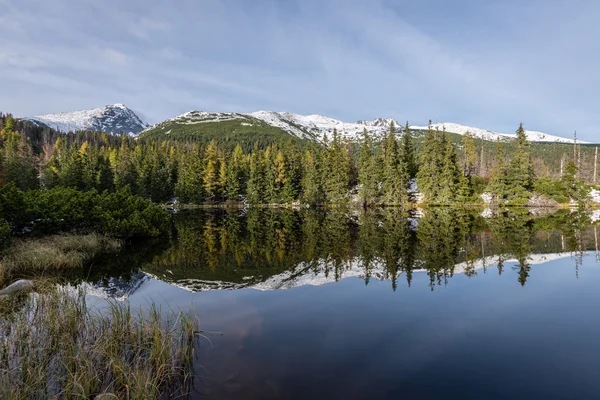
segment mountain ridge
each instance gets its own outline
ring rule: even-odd
[[[54,113],[31,117],[22,118],[33,123],[45,125],[58,131],[65,132],[85,130],[90,130],[99,131],[107,133],[125,133],[131,135],[136,135],[149,126],[144,122],[130,109],[119,103],[93,109]]]
[[[260,111],[249,113],[211,112],[194,110],[166,120],[145,129],[142,134],[149,132],[157,133],[162,129],[165,134],[170,126],[183,124],[190,125],[205,123],[216,123],[227,120],[247,120],[244,124],[251,124],[253,120],[259,120],[299,138],[323,140],[326,135],[330,138],[335,128],[341,137],[354,141],[359,141],[365,128],[375,138],[380,139],[389,131],[391,123],[395,124],[397,133],[401,134],[403,126],[392,118],[377,118],[373,120],[359,120],[355,122],[347,122],[318,114],[304,115],[288,112]],[[468,131],[478,138],[489,141],[510,141],[516,138],[515,134],[502,133],[480,128],[449,122],[431,124],[433,129],[463,135]],[[525,130],[528,140],[535,142],[558,143],[573,143],[573,139],[566,138],[537,131]],[[426,131],[428,126],[410,125],[411,130]],[[194,116],[200,116],[200,118],[189,118]],[[578,143],[589,143],[584,141],[578,141]]]
[[[347,122],[318,114],[304,115],[288,112],[279,112],[263,110],[249,113],[225,112],[213,112],[192,110],[152,125],[145,124],[133,111],[122,104],[118,103],[94,109],[41,115],[39,116],[22,118],[34,123],[42,124],[63,132],[82,130],[94,130],[110,133],[119,133],[124,132],[134,136],[141,134],[158,136],[169,135],[176,128],[186,130],[192,136],[202,123],[204,128],[212,124],[228,124],[219,130],[225,133],[229,130],[238,131],[242,134],[254,133],[266,127],[302,139],[323,141],[326,136],[330,138],[335,129],[342,138],[352,141],[359,141],[365,128],[375,139],[381,139],[389,130],[392,123],[396,126],[397,132],[401,134],[404,125],[392,118],[376,118],[372,120],[359,120],[355,122]],[[451,122],[432,123],[433,129],[461,135],[471,132],[475,137],[488,141],[512,141],[516,134],[508,134]],[[525,130],[527,137],[531,142],[562,143],[574,143],[572,139],[531,130]],[[412,131],[426,131],[428,126],[410,125]],[[584,144],[589,142],[577,141]]]

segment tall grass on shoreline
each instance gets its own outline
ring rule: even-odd
[[[12,246],[0,254],[0,285],[6,280],[15,276],[37,277],[42,275],[46,272],[56,271],[61,269],[80,268],[99,255],[118,252],[122,246],[121,240],[109,238],[95,233],[80,235],[57,235],[14,242]]]
[[[108,398],[131,399],[160,399],[186,396],[192,381],[196,320],[185,314],[172,312],[165,315],[153,305],[145,312],[133,313],[127,303],[110,302],[108,309],[101,313],[90,309],[86,303],[85,293],[79,291],[75,294],[64,289],[54,289],[47,293],[30,295],[26,300],[24,306],[17,311],[0,316],[0,399],[65,398]]]

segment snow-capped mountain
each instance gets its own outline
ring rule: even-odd
[[[461,135],[465,135],[468,131],[478,138],[490,141],[508,141],[515,138],[517,134],[512,134],[500,133],[484,129],[448,122],[444,122],[440,123],[432,124],[432,129],[454,133]],[[574,139],[565,138],[535,131],[525,130],[526,135],[528,140],[532,142],[544,142],[567,143],[573,143]],[[411,126],[412,129],[419,130],[427,130],[428,126]],[[586,143],[588,142],[578,141],[578,143]]]
[[[286,112],[261,111],[250,113],[209,112],[203,111],[190,111],[147,128],[146,131],[161,131],[165,134],[169,134],[174,126],[183,125],[191,126],[197,124],[203,124],[237,120],[242,125],[248,126],[264,124],[277,127],[290,134],[300,138],[322,140],[326,135],[331,139],[335,128],[342,138],[359,141],[365,128],[373,137],[382,137],[389,129],[391,122],[397,124],[394,120],[381,118],[371,121],[359,121],[355,123],[350,123],[320,115],[303,115]]]
[[[327,135],[331,138],[334,129],[344,138],[352,140],[359,140],[365,128],[372,135],[376,137],[382,137],[389,129],[391,122],[398,126],[397,122],[392,119],[386,118],[381,118],[371,121],[359,121],[355,123],[350,123],[324,116],[318,115],[310,115],[306,116],[287,112],[280,112],[261,111],[250,114],[250,115],[271,125],[277,126],[291,133],[296,134],[295,131],[300,131],[309,132],[320,139]]]
[[[391,118],[378,118],[371,121],[361,120],[354,122],[346,122],[333,118],[320,115],[303,115],[287,112],[259,111],[250,113],[211,112],[201,111],[191,111],[149,127],[145,131],[159,132],[168,135],[175,127],[185,125],[193,132],[193,125],[236,120],[242,126],[266,125],[277,127],[290,134],[300,138],[322,140],[326,134],[330,140],[335,129],[342,138],[352,141],[359,141],[365,128],[371,136],[377,139],[382,138],[390,129],[391,123],[395,125],[397,134],[402,135],[403,125]],[[475,137],[490,141],[509,141],[515,139],[515,134],[507,134],[450,122],[432,124],[432,129],[437,129],[461,135],[471,132]],[[573,139],[569,139],[540,132],[525,130],[529,141],[541,142],[573,143]],[[411,126],[412,131],[426,131],[428,126]]]
[[[126,133],[132,135],[136,135],[146,128],[148,125],[142,121],[133,111],[122,104],[114,104],[95,109],[69,112],[62,112],[31,117],[25,119],[35,123],[41,123],[59,131],[65,132],[83,130],[88,130],[99,131],[107,133]]]

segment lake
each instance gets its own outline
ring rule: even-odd
[[[89,295],[121,299],[143,309],[151,300],[165,309],[183,309],[198,317],[203,336],[197,345],[195,389],[192,398],[238,399],[372,398],[553,399],[600,398],[600,314],[600,253],[598,249],[598,214],[563,210],[552,213],[515,209],[499,212],[433,208],[423,212],[386,209],[369,212],[259,209],[182,211],[176,214],[171,241],[133,244],[127,252],[93,266],[87,276]]]

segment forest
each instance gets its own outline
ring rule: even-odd
[[[597,156],[592,163],[582,161],[582,146],[555,145],[555,156],[539,156],[540,150],[528,142],[522,123],[517,130],[517,139],[511,142],[485,143],[470,134],[463,135],[458,143],[451,134],[430,128],[417,141],[408,123],[403,127],[392,126],[383,140],[375,141],[365,130],[361,143],[351,143],[341,138],[336,131],[321,142],[258,138],[251,149],[245,149],[238,143],[233,148],[227,138],[220,141],[213,138],[209,143],[136,138],[95,132],[62,133],[32,126],[3,113],[0,119],[0,185],[11,184],[20,191],[40,190],[45,191],[69,188],[83,192],[112,193],[126,189],[131,194],[159,203],[172,202],[198,204],[220,204],[342,206],[352,205],[366,207],[393,205],[405,206],[414,203],[434,205],[483,204],[482,193],[488,203],[500,205],[531,205],[531,199],[536,198],[539,205],[556,205],[572,202],[585,202],[591,186],[597,179]]]

